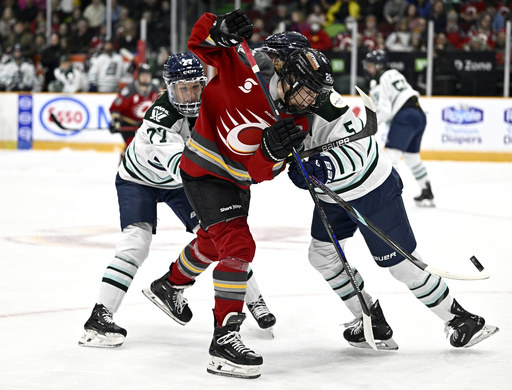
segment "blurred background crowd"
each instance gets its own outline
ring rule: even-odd
[[[1,0],[0,5],[0,91],[60,91],[55,82],[59,72],[66,75],[66,67],[82,73],[83,81],[74,92],[95,90],[93,62],[95,58],[105,52],[111,56],[121,54],[124,69],[119,74],[119,85],[130,81],[136,68],[133,58],[126,53],[136,54],[142,19],[147,21],[146,61],[152,66],[156,83],[160,78],[161,66],[170,53],[171,39],[170,0],[112,0],[112,36],[106,35],[106,0],[52,0],[51,31],[47,31],[46,8],[47,0]],[[262,0],[248,1],[242,0],[241,5],[253,22],[256,30],[249,43],[256,48],[270,34],[287,30],[300,32],[309,39],[313,48],[335,55],[350,50],[355,43],[361,53],[380,48],[392,52],[425,52],[427,43],[427,23],[432,20],[434,25],[434,47],[437,55],[457,51],[494,53],[496,65],[503,65],[506,34],[506,21],[511,18],[511,1],[445,0]],[[191,0],[186,2],[188,8],[183,13],[189,30],[197,18],[197,9],[217,13],[228,12],[234,8],[234,2]],[[351,23],[357,23],[357,43],[352,40]]]

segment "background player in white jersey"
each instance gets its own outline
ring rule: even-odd
[[[368,53],[363,63],[366,71],[371,79],[370,84],[370,95],[376,104],[378,121],[389,127],[385,148],[396,170],[399,160],[403,157],[405,163],[411,171],[421,190],[421,194],[413,199],[418,206],[434,207],[435,203],[427,170],[422,161],[419,154],[422,138],[426,125],[426,117],[418,102],[419,93],[413,89],[402,74],[396,70],[388,68],[388,57],[384,50],[379,49]]]
[[[104,42],[103,50],[98,56],[91,59],[91,66],[88,72],[88,76],[91,84],[90,88],[91,92],[119,92],[119,84],[124,73],[124,61],[122,56],[114,50],[114,44],[111,37],[107,37]]]
[[[164,202],[173,210],[189,232],[197,231],[198,221],[184,193],[178,166],[185,143],[188,139],[200,108],[202,91],[206,81],[203,68],[198,59],[191,53],[170,55],[164,66],[163,76],[168,88],[147,111],[142,124],[128,148],[116,177],[116,182],[122,231],[116,249],[115,256],[106,269],[102,279],[99,297],[90,317],[84,325],[85,331],[78,345],[96,347],[116,347],[122,345],[127,332],[116,324],[113,319],[138,269],[148,256],[153,233],[156,233],[157,219],[157,203]],[[184,285],[177,288],[169,283],[166,274],[151,285],[151,289],[144,292],[156,304],[177,322],[184,325],[191,319],[192,313],[183,294]],[[268,311],[251,271],[248,287],[252,294],[247,297],[246,303],[261,328],[271,327],[276,321],[275,317]],[[177,263],[189,260],[189,253],[194,250],[195,239],[184,248]]]
[[[416,241],[408,219],[401,195],[403,186],[399,175],[393,167],[390,159],[385,153],[381,153],[373,136],[310,157],[304,164],[307,173],[316,177],[374,223],[409,252],[420,258],[416,250]],[[496,332],[497,328],[485,325],[484,318],[467,312],[451,295],[448,287],[442,278],[423,271],[392,249],[378,237],[321,191],[318,191],[321,204],[342,247],[359,228],[374,259],[379,266],[388,268],[391,274],[406,285],[419,301],[445,322],[446,331],[451,333],[450,342],[453,347],[471,346]],[[359,347],[368,347],[364,335],[361,305],[319,215],[315,209],[311,229],[312,240],[309,249],[309,260],[357,318],[344,332],[344,338],[352,345]],[[339,94],[333,91],[326,102],[311,116],[308,134],[304,142],[305,150],[344,138],[361,130],[362,123],[344,102]],[[357,270],[352,270],[372,315],[373,333],[379,349],[398,349],[392,338],[393,333],[384,317],[378,301],[374,303],[372,298],[364,289],[364,282]],[[304,80],[304,68],[296,68],[293,58],[303,56],[303,48],[292,53],[280,71],[280,83],[289,85],[300,76]],[[306,185],[296,163],[292,163],[289,168],[289,177],[297,187],[305,189]],[[312,67],[308,69],[311,84],[319,83],[318,74]],[[301,87],[295,83],[294,88]]]
[[[48,84],[48,92],[62,92],[66,93],[87,92],[89,91],[89,80],[85,72],[77,67],[74,66],[69,55],[65,54],[60,57],[60,63],[58,68],[54,69],[54,73],[55,79]]]
[[[160,93],[159,88],[155,85],[151,83],[152,79],[152,72],[150,67],[147,63],[142,63],[138,66],[137,75],[137,79],[123,87],[110,106],[111,120],[109,128],[111,133],[120,133],[125,143],[125,149],[122,154],[124,157],[124,152],[135,136],[135,131],[142,123],[145,113],[157,98]],[[134,131],[119,131],[123,127],[133,127]]]

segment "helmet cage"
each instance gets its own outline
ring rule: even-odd
[[[334,84],[332,69],[325,55],[313,49],[298,49],[293,52],[286,61],[282,68],[279,76],[281,83],[285,83],[291,88],[284,95],[284,111],[289,114],[298,115],[314,112],[324,103],[332,89]],[[312,100],[307,98],[315,99],[311,104],[307,102]],[[294,99],[294,104],[290,103]]]
[[[165,82],[169,96],[169,100],[176,110],[181,114],[188,117],[194,117],[198,116],[199,111],[201,104],[201,98],[202,92],[207,81],[203,67],[198,58],[192,53],[180,53],[169,56],[163,67],[162,76]],[[184,102],[180,101],[176,87],[181,87],[185,84],[194,84],[200,82],[201,89],[201,93],[197,99]]]
[[[166,84],[170,102],[181,115],[188,117],[197,117],[201,106],[201,102],[202,92],[206,84],[207,78],[203,76],[194,78],[170,82]],[[196,83],[200,83],[201,92],[193,101],[190,91]],[[180,102],[180,96],[183,96],[183,93],[177,92],[184,86],[190,89],[185,100],[188,100],[184,102]]]

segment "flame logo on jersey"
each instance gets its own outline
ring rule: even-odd
[[[237,111],[238,115],[240,116],[243,123],[239,123],[229,112],[225,111],[231,122],[231,126],[221,119],[222,123],[223,129],[216,128],[222,140],[228,148],[236,154],[245,155],[254,154],[260,145],[262,136],[262,130],[270,126],[270,124],[255,114],[248,110],[248,112],[254,119],[250,120],[238,110]],[[224,138],[223,134],[227,134]]]

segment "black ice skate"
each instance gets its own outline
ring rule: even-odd
[[[247,347],[244,344],[239,333],[240,327],[246,316],[242,313],[233,312],[228,314],[224,319],[222,327],[215,327],[212,341],[209,349],[210,361],[206,371],[212,374],[233,377],[251,379],[257,378],[261,375],[260,369],[263,362],[263,358]]]
[[[275,325],[276,321],[275,317],[268,309],[264,300],[261,295],[260,295],[257,301],[246,304],[250,312],[258,324],[261,329],[266,329],[270,328]]]
[[[450,341],[451,345],[458,348],[461,347],[470,347],[482,341],[500,330],[498,328],[491,325],[485,325],[485,321],[484,318],[470,313],[461,307],[455,299],[454,299],[450,310],[452,314],[456,314],[454,318],[446,323],[447,337],[451,332]]]
[[[144,295],[169,316],[179,324],[184,325],[190,321],[192,317],[192,313],[188,305],[187,299],[183,297],[183,290],[193,285],[195,281],[193,281],[185,285],[173,285],[168,281],[169,273],[151,283],[150,289],[143,289],[142,291]]]
[[[127,331],[114,323],[113,319],[113,315],[103,304],[96,304],[93,309],[91,316],[87,321],[84,326],[85,331],[78,343],[80,346],[91,347],[117,347],[122,345],[127,334]]]
[[[423,207],[435,207],[434,198],[431,188],[431,186],[430,182],[426,182],[426,188],[422,190],[422,191],[420,195],[414,198],[415,201],[418,206]]]
[[[393,332],[386,320],[378,300],[377,300],[370,309],[373,333],[377,349],[382,350],[398,350],[398,346],[392,338]],[[344,338],[348,341],[350,345],[360,348],[372,348],[366,341],[364,334],[364,330],[362,316],[352,322],[346,325],[347,329],[346,328],[343,334]]]

